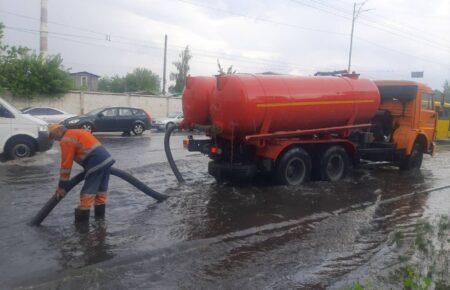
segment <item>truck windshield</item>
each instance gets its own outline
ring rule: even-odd
[[[434,96],[432,93],[424,92],[423,91],[421,100],[422,102],[422,109],[428,109],[433,110],[435,105]]]

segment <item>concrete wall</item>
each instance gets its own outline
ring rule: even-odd
[[[66,94],[59,98],[36,98],[32,100],[25,100],[11,97],[9,94],[1,97],[19,109],[32,106],[46,106],[58,108],[73,114],[82,114],[101,107],[114,106],[127,106],[141,108],[148,112],[151,117],[165,117],[168,113],[175,112],[182,112],[181,98],[169,97],[150,95],[116,94],[112,93],[92,92],[84,92],[74,91]]]

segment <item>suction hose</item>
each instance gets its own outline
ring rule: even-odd
[[[184,183],[184,180],[176,165],[171,152],[170,147],[170,139],[171,135],[174,130],[178,129],[178,126],[169,126],[166,131],[164,141],[164,147],[167,159],[172,170],[179,183]]]
[[[155,191],[134,177],[130,174],[122,170],[112,167],[111,168],[110,173],[128,182],[147,195],[155,199],[160,203],[169,197]],[[33,219],[30,223],[31,226],[39,226],[42,222],[50,213],[62,199],[57,197],[55,194],[50,199],[42,208]],[[69,180],[67,184],[64,189],[67,193],[83,180],[84,180],[85,176],[85,172],[81,172]]]

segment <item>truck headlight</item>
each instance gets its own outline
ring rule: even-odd
[[[48,130],[48,126],[46,125],[39,125],[38,130],[40,132],[47,132]]]
[[[73,120],[68,121],[68,124],[75,124],[79,122],[81,120],[77,119],[73,119]]]

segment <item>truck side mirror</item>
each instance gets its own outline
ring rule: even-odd
[[[100,118],[104,117],[104,116],[103,112],[101,112],[96,115]]]

